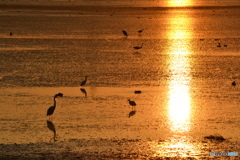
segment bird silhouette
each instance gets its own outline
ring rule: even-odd
[[[132,107],[132,111],[135,111],[136,112],[135,108],[136,104],[135,102],[130,100],[131,99],[128,99],[129,103]],[[130,114],[134,114],[132,115],[136,114],[134,112],[130,112],[129,114],[129,118],[130,118]]]
[[[236,86],[236,82],[234,80],[232,83],[232,86],[236,87],[234,86]]]
[[[221,47],[221,45],[222,44],[218,43],[217,47]]]
[[[141,46],[137,46],[133,47],[133,48],[138,50],[142,48],[144,43],[143,42]]]
[[[10,32],[9,35],[12,36],[13,34],[14,33]]]
[[[85,76],[85,80],[80,83],[80,86],[84,86],[86,84],[87,80],[87,77],[89,76]]]
[[[130,105],[132,106],[136,106],[136,103],[135,102],[130,100],[129,98],[128,100]]]
[[[143,32],[144,29],[142,29],[138,31],[139,34]]]
[[[52,114],[53,114],[56,107],[56,100],[55,99],[58,97],[63,97],[63,94],[61,93],[59,93],[54,96],[54,105],[48,108],[47,113],[47,117],[48,115],[50,120]]]
[[[122,30],[122,33],[126,36],[128,36],[128,33],[124,30]]]

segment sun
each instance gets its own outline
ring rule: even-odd
[[[169,0],[168,3],[169,6],[174,7],[186,6],[190,5],[190,1],[192,0]]]

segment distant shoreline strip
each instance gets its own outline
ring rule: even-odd
[[[240,5],[228,6],[197,6],[171,7],[150,7],[152,6],[148,7],[131,6],[105,5],[77,5],[67,4],[61,5],[55,4],[53,5],[41,4],[0,4],[0,8],[1,10],[8,9],[21,9],[40,10],[80,10],[78,9],[84,10],[99,9],[103,10],[116,9],[127,9],[132,8],[130,9],[145,10],[161,10],[178,9],[182,10],[183,9],[228,9],[226,8],[232,9],[236,8],[236,9],[240,8]]]

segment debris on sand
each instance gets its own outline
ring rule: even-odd
[[[208,139],[212,141],[216,141],[221,142],[227,139],[223,138],[223,136],[219,135],[214,135],[216,136],[211,135],[209,136],[205,136],[204,139]]]

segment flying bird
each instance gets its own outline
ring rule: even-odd
[[[141,46],[137,46],[133,47],[133,48],[138,50],[142,48],[144,43],[143,42]]]
[[[128,36],[128,33],[124,30],[122,30],[123,34],[126,36]]]
[[[86,84],[87,80],[87,77],[89,76],[85,76],[85,80],[80,83],[80,86],[84,86]]]
[[[63,97],[63,94],[61,93],[59,93],[54,96],[54,105],[48,108],[47,113],[47,117],[48,115],[50,120],[50,116],[54,113],[56,106],[56,100],[55,99],[58,97]]]

